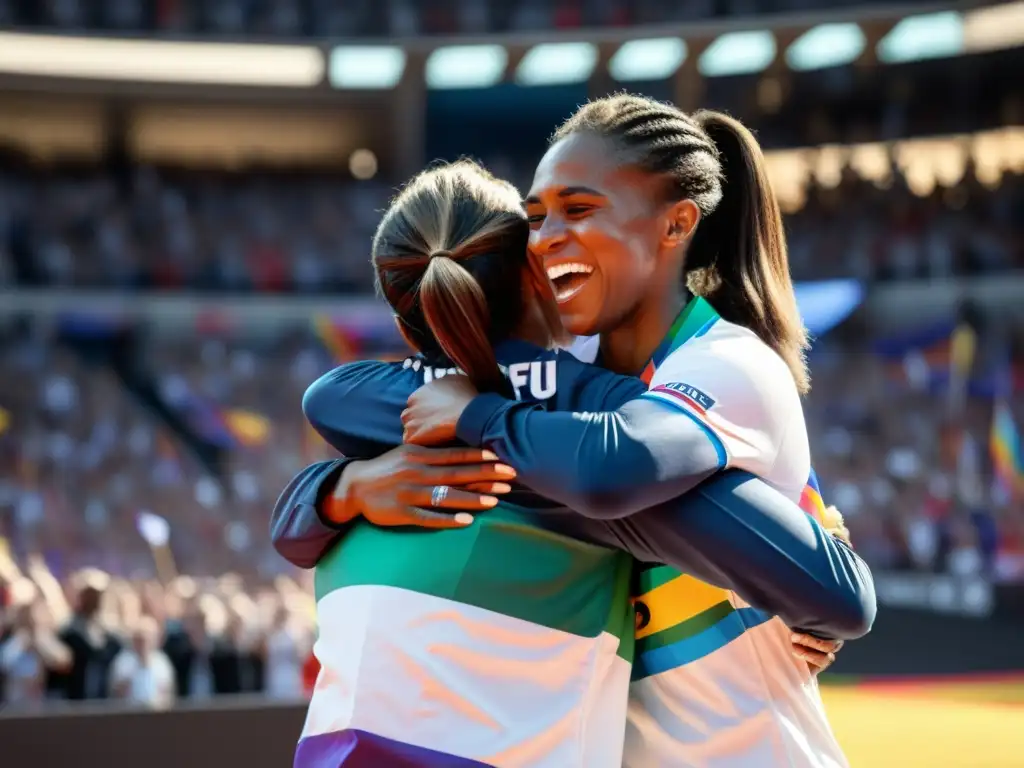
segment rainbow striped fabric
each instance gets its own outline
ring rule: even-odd
[[[999,400],[995,404],[989,442],[990,452],[997,481],[1003,486],[1010,495],[1024,494],[1024,450],[1022,446],[1021,437],[1009,406],[1004,400]]]
[[[314,652],[322,665],[295,760],[295,766],[529,766],[559,768],[620,768],[635,623],[628,592],[634,563],[629,556],[540,529],[513,507],[498,507],[465,529],[439,531],[386,529],[358,522],[315,569],[319,635]]]

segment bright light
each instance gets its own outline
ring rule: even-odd
[[[0,33],[0,72],[25,75],[124,81],[279,87],[310,87],[319,84],[324,74],[323,54],[314,46],[155,41]]]
[[[686,60],[687,50],[685,42],[679,38],[660,38],[658,39],[634,40],[624,43],[612,57],[609,63],[609,71],[613,78],[621,82],[651,80],[661,80],[672,76]]]
[[[974,52],[1013,48],[1024,44],[1024,2],[1014,2],[964,12],[964,31],[965,51]]]
[[[349,170],[353,177],[359,180],[368,180],[374,177],[378,170],[378,162],[374,153],[367,149],[356,149],[349,158]]]
[[[958,12],[946,12],[909,17],[896,24],[879,42],[877,48],[878,59],[884,63],[897,63],[955,56],[960,55],[964,49],[964,33],[963,20]]]
[[[564,84],[584,82],[590,78],[597,61],[597,48],[593,44],[582,42],[564,43],[540,44],[527,51],[517,68],[516,81],[522,85],[533,86]]]
[[[433,89],[460,88],[483,88],[490,87],[501,81],[507,67],[508,55],[504,45],[463,45],[439,48],[432,52],[426,62],[425,74],[427,86]]]
[[[786,53],[786,59],[791,69],[798,71],[807,71],[845,65],[858,59],[866,47],[866,38],[860,27],[854,23],[836,23],[819,25],[807,31],[791,44]]]
[[[339,89],[392,89],[401,81],[406,66],[406,53],[402,48],[395,46],[341,46],[331,50],[329,67],[329,79],[332,86]]]
[[[709,77],[754,74],[765,70],[772,62],[776,55],[776,42],[774,36],[769,30],[727,33],[720,36],[703,52],[699,60],[699,69],[702,74]]]

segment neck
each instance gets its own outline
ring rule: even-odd
[[[622,324],[614,330],[601,335],[601,355],[603,367],[618,373],[630,375],[640,375],[686,303],[686,296],[682,290],[674,290],[671,294],[652,302],[645,302]]]
[[[551,347],[556,340],[552,339],[551,330],[542,313],[535,305],[531,305],[523,314],[523,318],[512,335],[516,339],[545,348]]]

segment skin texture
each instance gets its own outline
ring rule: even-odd
[[[529,245],[530,255],[547,269],[568,263],[581,263],[594,269],[580,290],[557,305],[564,325],[571,334],[584,336],[601,334],[604,365],[618,372],[635,374],[644,366],[685,302],[680,277],[685,249],[699,221],[699,212],[693,201],[663,202],[664,182],[624,163],[607,140],[587,134],[574,134],[554,144],[541,160],[525,203],[531,227]]]

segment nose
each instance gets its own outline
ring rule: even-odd
[[[566,243],[568,239],[568,233],[564,222],[560,218],[549,215],[545,218],[540,227],[530,233],[529,245],[531,252],[542,258],[555,255]]]

